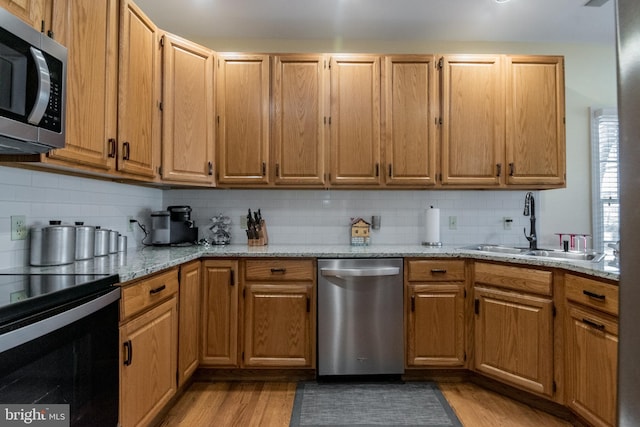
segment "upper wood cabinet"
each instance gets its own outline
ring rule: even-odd
[[[273,167],[275,185],[300,185],[321,187],[325,185],[326,151],[327,145],[326,136],[326,107],[328,103],[328,73],[327,62],[324,55],[281,55],[273,57],[272,88]]]
[[[270,77],[269,72],[270,64],[268,55],[235,54],[220,53],[217,60],[217,148],[218,176],[217,181],[220,185],[267,184],[269,180],[268,170],[269,162],[269,113]]]
[[[157,177],[155,168],[159,163],[159,125],[161,120],[159,107],[160,99],[160,45],[158,39],[158,31],[154,23],[130,0],[121,0],[118,117],[118,170],[151,179]]]
[[[213,185],[214,151],[214,112],[213,69],[214,55],[213,51],[166,32],[162,37],[163,53],[163,79],[162,164],[161,173],[163,181],[173,181],[209,185]]]
[[[4,8],[27,23],[29,25],[40,31],[45,30],[47,27],[45,21],[47,14],[47,10],[46,10],[49,0],[0,0],[0,7]]]
[[[565,186],[565,150],[564,58],[557,56],[507,56],[506,113],[506,156],[508,167],[507,183],[519,185]]]
[[[443,185],[465,185],[479,187],[492,187],[500,185],[503,181],[504,167],[504,96],[503,57],[499,55],[445,55],[442,59],[441,89],[442,97],[442,119],[441,172]]]
[[[384,111],[383,133],[384,141],[386,183],[392,185],[413,185],[430,186],[436,183],[436,117],[437,112],[436,79],[437,72],[434,55],[396,55],[384,57],[384,66],[382,72],[382,79],[384,87],[382,107]]]
[[[356,185],[377,185],[381,182],[380,119],[381,93],[380,80],[380,55],[338,55],[331,58],[330,97],[330,176],[331,185],[341,186]]]
[[[117,70],[118,22],[118,0],[55,0],[52,7],[52,30],[57,41],[68,48],[67,92],[66,105],[66,143],[65,148],[52,151],[42,157],[42,162],[60,165],[71,165],[101,172],[115,171],[116,165],[116,137],[118,78]]]

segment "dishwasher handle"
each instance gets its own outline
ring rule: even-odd
[[[390,276],[400,275],[400,268],[396,267],[375,267],[373,268],[321,268],[320,271],[322,276],[327,277],[367,277]]]

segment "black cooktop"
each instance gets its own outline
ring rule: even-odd
[[[67,306],[76,302],[88,299],[109,291],[113,286],[119,282],[119,276],[115,274],[85,274],[17,273],[0,273],[0,332],[4,333],[14,328],[13,324],[17,322],[21,324],[35,317],[42,318],[52,311],[62,311]]]

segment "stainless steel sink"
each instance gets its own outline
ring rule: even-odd
[[[599,262],[604,258],[605,254],[592,251],[585,252],[579,251],[567,251],[567,252],[557,249],[542,249],[532,250],[528,248],[504,246],[502,245],[480,244],[482,245],[475,245],[462,248],[463,249],[484,252],[518,255],[540,258],[547,258],[565,260]]]
[[[527,248],[523,248],[495,245],[484,244],[482,245],[478,245],[470,246],[462,248],[462,249],[479,251],[484,252],[488,252],[506,254],[524,254],[530,250]]]
[[[556,250],[540,249],[526,252],[525,255],[537,257],[541,257],[558,259],[571,260],[585,261],[598,262],[602,260],[606,256],[602,253],[593,252],[571,251],[565,252],[561,250]]]

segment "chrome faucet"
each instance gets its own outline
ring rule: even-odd
[[[530,216],[530,233],[527,237],[526,228],[524,228],[524,233],[526,238],[529,242],[529,248],[532,250],[537,250],[537,238],[535,224],[536,219],[535,216],[535,201],[532,192],[528,192],[525,197],[525,202],[523,216]]]

